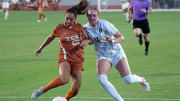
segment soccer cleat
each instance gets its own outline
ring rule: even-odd
[[[36,90],[33,92],[31,97],[33,100],[37,98],[44,93],[44,92],[43,88],[45,87],[40,87],[40,88]]]
[[[142,75],[138,75],[141,77],[142,77],[143,81],[144,82],[140,83],[142,87],[143,87],[146,92],[150,92],[150,85],[149,84]]]
[[[42,21],[38,19],[37,21],[38,23]]]
[[[148,51],[145,51],[145,56],[148,56]]]
[[[139,37],[139,44],[142,45],[143,44],[142,35],[141,33],[138,37]]]

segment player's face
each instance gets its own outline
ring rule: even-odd
[[[98,22],[99,17],[98,12],[99,11],[93,10],[88,10],[87,16],[88,18],[89,23],[93,26],[96,26]]]
[[[76,20],[76,18],[74,14],[72,13],[66,13],[65,16],[65,24],[67,27],[71,27]]]

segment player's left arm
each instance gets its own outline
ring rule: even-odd
[[[107,36],[106,39],[108,42],[115,43],[119,43],[123,41],[124,40],[124,36],[118,31],[117,33],[116,31],[113,37]]]
[[[107,41],[111,43],[119,43],[123,41],[124,39],[124,37],[116,27],[111,23],[107,21],[104,21],[104,26],[103,26],[105,30],[106,35],[105,33],[106,42]]]
[[[130,23],[133,18],[133,8],[129,3],[128,10],[128,16],[129,14],[128,19],[128,23]]]
[[[150,14],[153,13],[152,3],[148,1],[147,6],[147,8],[146,9],[142,9],[140,10],[146,14]]]

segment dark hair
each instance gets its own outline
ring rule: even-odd
[[[89,3],[88,4],[87,0],[81,0],[80,3],[66,10],[66,13],[73,13],[77,18],[77,15],[81,14],[85,14],[87,12]]]

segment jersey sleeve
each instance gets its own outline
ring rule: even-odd
[[[149,0],[148,3],[148,9],[152,7],[152,4]]]
[[[57,27],[58,26],[54,27],[53,32],[52,30],[51,36],[56,37],[58,37],[58,32]]]
[[[104,24],[105,29],[110,35],[114,35],[117,31],[118,33],[118,29],[111,23],[107,21],[105,21]]]

